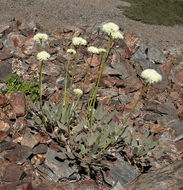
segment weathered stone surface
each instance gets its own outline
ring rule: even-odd
[[[34,51],[35,53],[34,44],[35,42],[33,38],[33,34],[32,36],[29,36],[24,40],[23,45],[21,48],[21,51],[26,55],[31,55]]]
[[[75,167],[71,167],[69,166],[69,162],[67,160],[63,161],[57,161],[60,160],[58,159],[63,160],[60,156],[60,154],[53,150],[49,148],[48,148],[46,156],[45,165],[52,170],[57,177],[59,179],[63,178],[67,178],[73,174],[76,168]]]
[[[160,63],[167,62],[167,60],[163,53],[158,47],[151,43],[149,43],[147,47],[147,56],[149,60],[155,63]]]
[[[161,169],[159,169],[155,171],[150,172],[150,173],[139,176],[137,180],[131,184],[127,186],[126,190],[133,190],[131,189],[140,190],[163,190],[182,189],[183,185],[183,160],[180,160]]]
[[[25,132],[21,141],[21,145],[22,145],[32,148],[36,145],[37,145],[39,141],[37,140],[39,139],[35,138],[36,137],[29,132],[31,131],[27,129],[26,131],[25,129]]]
[[[126,54],[127,56],[125,57],[129,58],[136,52],[139,47],[141,43],[140,39],[133,34],[129,32],[128,32],[124,34],[124,41],[126,44],[126,49],[125,47]]]
[[[19,92],[15,93],[12,93],[8,95],[7,96],[13,109],[16,114],[16,116],[24,116],[25,114],[26,109],[25,96],[23,92]]]
[[[41,144],[37,145],[35,148],[34,146],[33,153],[34,154],[42,154],[47,152],[48,146],[45,144]]]
[[[17,164],[10,164],[6,167],[3,177],[3,181],[8,182],[10,182],[19,181],[21,176],[23,172]]]
[[[8,101],[6,97],[6,96],[1,93],[0,94],[0,106],[1,108],[5,106],[6,104],[7,106]]]
[[[122,187],[125,188],[126,185],[130,183],[140,175],[140,173],[132,166],[127,162],[124,161],[120,155],[118,155],[117,158],[118,158],[114,163],[110,162],[105,162],[109,168],[109,173],[112,178],[112,181],[115,180],[115,184],[114,182],[112,182],[113,186],[115,185],[119,182]]]
[[[0,72],[0,80],[5,80],[5,79],[8,75],[12,73],[12,68],[10,63],[6,62],[0,62],[1,67]]]
[[[24,39],[25,37],[22,35],[16,32],[11,32],[11,33],[7,35],[7,38],[4,42],[4,46],[8,48],[8,49],[12,51],[16,51],[17,46],[18,47],[21,47]]]
[[[25,162],[28,157],[32,154],[32,150],[28,147],[24,146],[21,146],[17,144],[17,145],[14,149],[10,150],[8,150],[6,154],[5,153],[4,158],[10,161],[10,162],[17,163],[21,164]]]

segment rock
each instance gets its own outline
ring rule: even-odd
[[[3,80],[4,81],[8,75],[12,73],[12,68],[10,63],[6,62],[2,62],[0,61],[1,68],[0,71],[0,80]]]
[[[134,167],[127,162],[124,161],[120,155],[117,155],[117,160],[114,162],[104,162],[107,166],[109,169],[109,173],[112,178],[112,180],[115,180],[115,184],[113,181],[111,184],[115,185],[119,182],[120,184],[123,188],[137,178],[140,174]],[[109,181],[108,183],[110,184]]]
[[[25,96],[23,92],[19,92],[15,93],[12,93],[8,95],[7,96],[9,100],[11,105],[13,108],[14,112],[15,112],[17,117],[22,116],[24,116],[26,111],[26,107]]]
[[[11,32],[11,33],[7,35],[7,38],[4,42],[4,46],[10,50],[12,51],[16,51],[16,48],[19,47],[19,48],[23,45],[23,41],[25,38],[24,36],[16,32]]]
[[[10,126],[8,122],[1,120],[0,123],[0,131],[5,132],[7,132],[10,128]]]
[[[61,65],[57,65],[52,63],[45,63],[45,65],[43,67],[43,72],[41,73],[51,76],[56,76],[60,75],[60,72],[61,74],[64,70],[62,66]]]
[[[30,130],[28,129],[26,129],[22,139],[21,141],[21,145],[23,145],[31,148],[31,149],[36,145],[37,145],[39,141],[38,141],[36,137],[35,139],[35,136],[31,134]]]
[[[45,165],[52,170],[55,175],[56,175],[58,179],[67,178],[73,174],[76,168],[69,166],[69,163],[66,159],[65,161],[62,159],[60,154],[53,150],[49,148],[48,148],[46,156]]]
[[[132,183],[127,186],[126,190],[133,190],[131,189],[140,190],[164,190],[182,189],[183,185],[183,160],[179,160],[181,161],[176,161],[176,162],[158,170],[150,172],[146,174],[143,174],[140,176],[138,178],[135,182]]]
[[[90,57],[86,60],[87,64],[88,64],[94,67],[99,66],[101,62],[101,56],[99,55],[94,54],[91,60],[91,57]]]
[[[43,154],[47,152],[48,146],[45,144],[41,144],[37,145],[35,148],[34,146],[33,153],[34,154]]]
[[[124,34],[124,41],[126,45],[125,48],[126,54],[126,58],[130,58],[137,50],[141,44],[141,43],[140,39],[133,34],[129,32],[128,32]]]
[[[33,38],[33,35],[29,36],[23,41],[23,46],[21,47],[21,51],[26,55],[32,55],[33,52],[35,52],[34,45],[35,42]]]
[[[167,62],[167,60],[163,53],[158,47],[151,43],[148,43],[147,48],[147,56],[149,60],[150,61],[154,63],[160,63]]]
[[[13,182],[18,181],[20,180],[23,173],[22,169],[20,169],[20,168],[17,164],[11,163],[13,164],[9,164],[6,168],[3,176],[3,181],[8,182]]]
[[[97,97],[104,98],[102,97],[106,98],[110,98],[118,96],[118,93],[117,88],[113,87],[111,88],[105,88],[107,89],[100,88],[98,89],[98,93]]]
[[[9,160],[9,161],[14,163],[23,164],[32,153],[32,150],[28,147],[24,146],[20,146],[18,143],[15,148],[11,150],[5,151],[7,152],[4,156],[5,159]]]
[[[0,28],[0,36],[8,35],[12,30],[12,27],[9,25],[1,25]]]
[[[6,96],[1,93],[0,94],[0,108],[1,108],[7,105],[8,101],[6,97]]]
[[[3,61],[9,59],[13,57],[13,55],[8,49],[4,48],[2,49],[4,50],[0,51],[0,60]]]

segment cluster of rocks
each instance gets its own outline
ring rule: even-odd
[[[180,189],[183,185],[183,164],[182,160],[183,144],[183,65],[181,61],[183,48],[161,50],[153,44],[145,41],[128,32],[124,34],[124,40],[117,42],[112,50],[107,62],[99,87],[97,98],[98,102],[104,105],[106,109],[112,111],[116,110],[116,116],[112,119],[120,124],[132,108],[139,95],[144,83],[139,77],[142,70],[149,68],[157,70],[163,77],[162,81],[150,87],[143,99],[138,105],[132,117],[128,122],[128,127],[136,128],[139,140],[146,130],[156,134],[154,140],[159,142],[159,147],[163,153],[158,160],[151,155],[151,168],[147,174],[140,175],[131,165],[126,162],[118,155],[118,160],[110,165],[110,172],[103,173],[104,179],[107,185],[102,187],[91,180],[86,180],[72,183],[64,182],[56,183],[62,179],[71,176],[76,172],[77,168],[72,168],[56,159],[59,155],[57,144],[49,141],[49,136],[43,136],[38,132],[32,131],[30,126],[25,119],[27,113],[25,95],[21,92],[13,93],[4,95],[0,93],[0,158],[1,162],[0,173],[0,189],[102,189],[172,189]],[[39,63],[36,58],[36,55],[39,51],[39,44],[34,43],[33,36],[40,28],[33,22],[27,24],[16,21],[0,26],[0,88],[4,88],[5,85],[4,80],[8,74],[15,72],[23,77],[25,80],[30,79],[33,74],[38,78],[39,68]],[[43,73],[43,96],[56,104],[61,102],[63,98],[65,74],[65,65],[68,59],[67,50],[72,46],[71,41],[72,37],[81,36],[88,41],[88,46],[106,47],[106,37],[100,29],[100,26],[94,26],[86,28],[70,26],[64,29],[59,33],[53,34],[49,34],[49,40],[44,45],[44,49],[51,54],[50,60],[44,64]],[[90,62],[91,56],[87,51],[86,47],[82,47],[80,52],[74,81],[73,88],[78,88],[82,86],[83,79],[86,74],[87,63]],[[94,84],[101,58],[100,55],[94,55],[91,64],[92,68],[84,89],[84,94],[79,104],[85,103]],[[77,181],[78,177],[74,177],[72,181]]]

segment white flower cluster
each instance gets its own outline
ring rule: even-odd
[[[81,96],[82,96],[83,92],[81,89],[74,89],[73,91],[76,95]]]
[[[113,39],[123,39],[124,38],[120,31],[119,30],[119,26],[114,23],[110,22],[105,24],[104,24],[102,28],[103,31],[107,33],[107,34],[112,36]]]
[[[162,76],[156,71],[153,69],[148,69],[144,70],[141,74],[141,77],[147,80],[147,83],[148,81],[151,85],[152,84],[156,82],[158,82],[162,80]]]
[[[105,53],[107,51],[105,49],[101,48],[97,48],[93,46],[91,46],[88,48],[88,52],[95,54]]]
[[[80,37],[74,37],[72,40],[73,45],[77,46],[80,45],[86,45],[87,43],[87,41]]]
[[[38,42],[42,41],[40,40],[44,41],[48,40],[48,35],[43,33],[36,33],[38,34],[34,35],[34,40]]]
[[[72,54],[76,54],[76,51],[73,49],[69,49],[68,48],[67,53]]]
[[[88,47],[88,52],[95,54],[99,54],[99,49],[93,46],[89,46],[91,47]]]
[[[37,59],[40,61],[46,61],[50,58],[50,54],[45,51],[41,51],[41,52],[37,54]]]

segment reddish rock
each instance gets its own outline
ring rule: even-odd
[[[89,64],[94,67],[99,66],[101,62],[101,56],[99,55],[94,54],[92,60],[90,56],[86,61],[88,65]]]
[[[12,27],[9,25],[1,25],[0,28],[0,34],[3,35],[7,35],[12,31]]]
[[[124,41],[126,45],[125,48],[126,54],[127,56],[125,57],[129,58],[135,53],[141,44],[141,43],[140,39],[133,34],[129,32],[128,32],[124,34]]]
[[[1,108],[7,105],[8,101],[6,97],[6,96],[1,93],[0,94],[0,106]]]
[[[175,146],[176,146],[177,150],[182,153],[183,151],[183,140],[179,141],[178,141]]]
[[[16,114],[16,116],[24,116],[25,114],[26,109],[26,105],[25,96],[23,92],[19,92],[15,93],[12,93],[7,96],[13,109]]]
[[[0,131],[3,131],[4,132],[9,130],[10,126],[8,122],[1,120],[0,123]]]
[[[10,182],[12,182],[19,181],[23,171],[22,171],[18,165],[16,164],[10,164],[6,167],[5,172],[3,176],[3,181]]]
[[[170,94],[170,98],[171,97],[175,100],[176,100],[181,96],[176,92],[171,92]]]
[[[26,55],[30,55],[35,51],[34,46],[35,40],[34,42],[33,35],[32,35],[30,36],[29,36],[24,40],[23,45],[21,48],[22,52]]]
[[[170,62],[166,62],[161,65],[162,69],[167,77],[169,77],[171,70],[173,66],[174,65]]]

